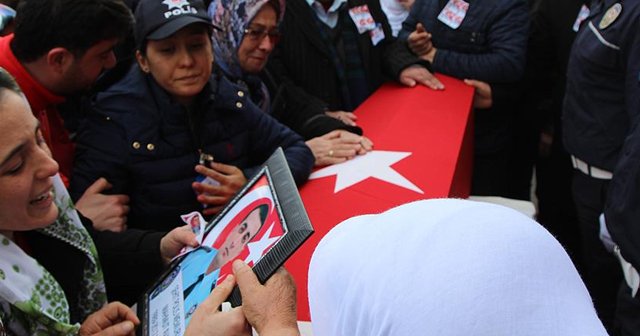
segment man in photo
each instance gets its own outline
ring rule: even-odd
[[[219,276],[220,268],[237,257],[251,240],[259,231],[265,221],[269,211],[269,206],[266,204],[260,204],[252,210],[239,222],[229,231],[228,230],[219,237],[213,246],[220,246],[217,248],[203,245],[194,251],[187,257],[182,266],[183,282],[183,294],[185,305],[185,325],[188,324],[191,316],[197,307],[209,294],[214,288]],[[217,244],[221,239],[225,239],[221,245]],[[206,268],[202,269],[205,264]]]

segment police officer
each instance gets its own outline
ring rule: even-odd
[[[622,275],[620,264],[598,239],[599,219],[607,201],[615,211],[607,213],[607,222],[624,257],[639,265],[640,232],[640,203],[628,204],[633,200],[639,200],[634,194],[640,192],[639,180],[640,168],[638,151],[640,144],[637,124],[640,117],[640,85],[638,77],[640,73],[640,0],[595,0],[591,6],[591,14],[583,23],[574,43],[568,66],[566,91],[563,113],[564,144],[571,155],[575,170],[573,180],[573,193],[581,229],[581,235],[585,256],[585,280],[603,322],[610,327],[615,305],[615,299]],[[618,299],[619,305],[628,308],[617,312],[615,320],[622,335],[640,335],[640,306],[637,293],[633,299],[629,287],[624,287]]]

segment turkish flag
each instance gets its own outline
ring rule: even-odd
[[[456,79],[444,76],[437,76],[446,87],[444,91],[435,91],[422,86],[410,88],[391,83],[383,85],[357,109],[358,123],[365,131],[365,135],[374,142],[374,151],[344,163],[318,169],[311,175],[310,179],[299,191],[315,232],[286,263],[286,267],[292,274],[298,287],[298,317],[300,321],[310,321],[307,294],[307,274],[311,256],[315,248],[324,235],[338,223],[353,216],[382,212],[401,204],[420,199],[448,197],[468,197],[470,188],[472,154],[472,113],[473,88]]]

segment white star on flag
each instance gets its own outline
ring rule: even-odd
[[[270,237],[274,224],[273,222],[272,224],[266,232],[259,241],[253,242],[249,242],[247,245],[249,250],[249,254],[245,260],[245,263],[250,264],[252,261],[254,265],[260,260],[264,253],[267,248],[280,239],[280,236],[274,237]]]
[[[169,11],[170,10],[174,8],[176,8],[180,9],[184,6],[189,5],[189,2],[186,0],[164,0],[162,3],[168,6]]]
[[[318,170],[311,174],[309,179],[315,179],[329,176],[336,175],[335,193],[354,185],[371,177],[423,194],[425,193],[410,181],[390,166],[413,154],[408,152],[380,151],[374,150],[362,156],[358,156],[353,159]]]

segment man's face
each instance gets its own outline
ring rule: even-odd
[[[116,65],[116,58],[113,49],[119,40],[111,39],[102,41],[89,48],[81,57],[74,59],[70,66],[66,70],[60,83],[60,88],[57,93],[61,95],[70,95],[86,91],[94,84],[98,77],[104,70],[112,68]]]
[[[228,236],[219,250],[220,259],[219,262],[220,266],[224,265],[225,263],[239,255],[242,250],[255,234],[257,233],[261,226],[260,212],[260,208],[256,208],[240,223],[238,224]]]

